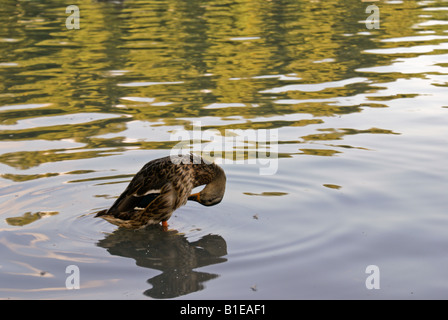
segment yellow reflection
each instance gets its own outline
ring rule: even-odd
[[[388,107],[368,100],[386,102],[394,99],[409,98],[414,95],[368,96],[362,108],[360,104],[336,105],[331,98],[352,97],[377,91],[370,83],[385,81],[370,73],[368,78],[356,70],[372,65],[385,64],[393,58],[364,52],[368,49],[395,47],[395,42],[376,41],[356,34],[365,32],[363,2],[353,0],[342,6],[339,0],[317,1],[214,0],[208,1],[134,1],[118,2],[79,0],[77,4],[82,10],[81,29],[67,30],[63,23],[67,16],[60,4],[33,2],[18,2],[7,0],[3,9],[6,19],[0,17],[0,56],[6,59],[0,69],[0,141],[58,141],[69,139],[84,146],[78,149],[54,149],[38,151],[22,150],[0,154],[0,163],[23,170],[51,162],[97,158],[124,153],[129,146],[139,149],[169,149],[174,146],[170,141],[154,138],[154,129],[171,131],[173,126],[189,127],[192,119],[205,118],[209,128],[228,129],[259,129],[303,127],[325,123],[323,118],[361,112],[363,107]],[[381,37],[396,39],[415,35],[411,27],[419,20],[418,2],[404,1],[398,5],[381,5]],[[127,136],[130,122],[137,120],[149,124],[147,134],[137,138]],[[104,119],[83,120],[77,123],[72,118],[80,114],[101,114]],[[6,174],[5,178],[20,182],[39,177]],[[328,132],[324,138],[339,140],[347,131]],[[308,154],[329,155],[328,151],[303,151]],[[277,100],[297,102],[292,104],[279,104]],[[389,74],[388,78],[397,79],[401,74]],[[404,46],[414,46],[412,42],[399,42]],[[316,135],[309,135],[305,139],[315,140]],[[292,115],[294,120],[281,118]],[[278,90],[285,87],[294,90]]]
[[[40,211],[42,212],[30,213],[32,212],[27,212],[22,215],[22,216],[5,218],[5,220],[9,225],[16,226],[23,226],[31,223],[42,218],[52,216],[57,214],[60,212],[52,211]]]

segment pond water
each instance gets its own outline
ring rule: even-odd
[[[441,1],[291,1],[156,1],[136,0],[112,1],[4,0],[0,12],[0,298],[31,299],[448,299],[448,213],[448,1]],[[194,136],[196,131],[230,143],[222,146],[223,158],[215,157],[227,174],[226,194],[221,204],[208,208],[192,202],[174,212],[167,232],[158,227],[134,231],[122,229],[94,216],[97,211],[108,208],[142,166],[150,160],[169,155],[183,137],[193,136],[190,146],[197,151],[210,145],[210,139]],[[65,12],[68,5],[78,5],[79,22],[74,11]],[[376,9],[366,13],[367,6],[376,5]],[[265,172],[267,160],[272,170]]]

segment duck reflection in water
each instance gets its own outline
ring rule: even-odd
[[[153,286],[144,292],[145,295],[154,298],[173,298],[202,290],[206,281],[216,278],[219,275],[194,270],[200,267],[221,263],[228,260],[223,256],[227,255],[227,243],[220,235],[207,234],[197,241],[189,242],[185,236],[174,230],[166,231],[161,225],[152,225],[143,229],[133,230],[120,228],[98,242],[98,246],[105,248],[110,254],[134,259],[137,265],[142,267],[160,270],[162,273],[146,281]]]

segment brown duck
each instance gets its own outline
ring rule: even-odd
[[[196,201],[206,206],[210,206],[220,203],[224,195],[225,190],[226,178],[224,171],[217,165],[213,163],[206,163],[201,157],[194,155],[168,157],[149,161],[133,178],[125,190],[109,209],[98,212],[96,217],[101,217],[113,224],[129,228],[140,228],[148,225],[161,223],[164,227],[168,226],[167,221],[175,210],[190,200]],[[206,185],[200,193],[191,194],[192,189],[202,185]]]

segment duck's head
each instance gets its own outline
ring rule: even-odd
[[[198,193],[192,194],[188,197],[188,200],[196,201],[205,206],[212,206],[217,204],[221,202],[223,198],[225,191],[226,181],[226,177],[224,172],[221,168],[217,167],[217,171],[215,176],[213,180],[205,186],[203,190]]]

